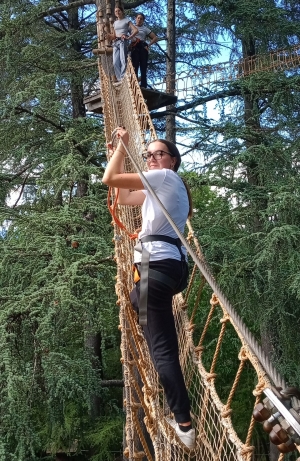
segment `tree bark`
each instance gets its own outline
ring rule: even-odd
[[[175,26],[175,0],[168,0],[167,9],[167,54],[171,60],[167,59],[166,62],[167,77],[166,79],[167,93],[171,94],[175,94],[175,75],[176,65],[175,61],[176,57],[176,49]],[[175,105],[168,105],[165,110],[173,112],[166,116],[166,139],[174,143],[176,142],[175,114]]]

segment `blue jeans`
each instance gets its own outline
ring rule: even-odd
[[[148,345],[151,357],[165,392],[167,401],[171,411],[173,412],[176,422],[181,423],[190,422],[190,403],[179,360],[178,343],[177,336],[172,308],[172,301],[173,293],[171,288],[161,282],[149,278],[148,291],[147,320],[147,325],[143,327],[144,335]],[[166,259],[164,260],[149,262],[149,267],[170,276],[176,280],[180,280],[182,273],[182,263],[173,259]],[[138,313],[138,307],[140,290],[139,281],[130,296],[134,308]]]
[[[115,40],[113,44],[113,62],[115,74],[118,81],[122,80],[125,74],[127,64],[128,46],[128,41],[126,40]]]

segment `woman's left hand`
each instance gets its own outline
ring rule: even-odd
[[[129,134],[125,128],[123,127],[118,127],[117,130],[116,134],[118,139],[123,141],[123,142],[127,147],[129,140]]]
[[[110,160],[114,152],[114,148],[112,143],[110,142],[108,143],[107,144],[107,156],[109,160]]]

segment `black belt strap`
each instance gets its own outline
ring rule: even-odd
[[[149,278],[153,279],[165,284],[173,290],[175,290],[178,285],[178,281],[175,280],[165,274],[162,273],[153,269],[149,268],[148,271]]]
[[[177,282],[173,279],[155,270],[149,269],[150,254],[142,245],[142,243],[150,242],[155,241],[163,241],[171,244],[177,246],[178,249],[181,255],[181,260],[185,262],[185,257],[181,249],[181,242],[179,238],[177,239],[162,235],[150,235],[143,237],[135,247],[135,250],[142,253],[140,269],[140,289],[139,312],[139,325],[147,325],[147,313],[148,291],[148,279],[149,277],[164,283],[174,289],[176,288]]]

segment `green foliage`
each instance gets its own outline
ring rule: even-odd
[[[6,460],[11,449],[18,459],[25,459],[28,449],[32,454],[41,449],[67,447],[80,437],[79,449],[84,441],[83,431],[92,408],[92,397],[97,394],[104,403],[105,399],[99,378],[105,374],[106,348],[117,343],[117,309],[115,305],[114,284],[115,269],[112,259],[113,247],[103,236],[111,235],[104,206],[99,209],[99,201],[104,201],[103,194],[96,194],[84,199],[73,199],[72,206],[45,208],[45,204],[39,210],[39,205],[24,206],[22,212],[14,218],[1,244],[0,287],[1,311],[0,323],[1,335],[0,349],[2,402],[1,407],[1,418],[6,423],[1,426],[1,433],[6,440],[7,447]],[[88,347],[89,339],[100,332],[102,355],[95,361],[93,350]],[[87,209],[96,210],[93,221],[88,221],[85,214]],[[78,242],[78,248],[71,247],[73,242]]]
[[[0,4],[0,118],[0,221],[6,227],[0,238],[0,331],[1,403],[0,460],[33,460],[48,449],[70,448],[76,439],[78,452],[93,447],[94,460],[110,459],[110,451],[118,451],[121,438],[121,392],[101,388],[100,379],[119,377],[121,372],[118,358],[117,308],[115,304],[111,233],[105,202],[105,191],[100,181],[105,159],[103,119],[86,115],[81,97],[98,83],[98,71],[91,51],[96,41],[95,6],[87,6],[42,17],[41,12],[59,5],[51,0],[21,2],[6,0]],[[196,90],[189,109],[179,109],[188,101],[179,101],[176,113],[182,117],[177,123],[178,140],[195,153],[194,173],[184,173],[194,196],[194,226],[204,252],[223,290],[290,384],[300,385],[300,373],[298,355],[300,313],[299,308],[299,77],[297,68],[284,72],[260,72],[234,82],[226,77],[211,85],[209,78]],[[279,5],[270,1],[206,1],[177,3],[177,70],[191,70],[210,63],[226,50],[231,57],[242,58],[296,44],[299,40],[299,5],[295,2]],[[221,360],[218,364],[218,388],[225,399],[236,368],[229,360],[238,347],[230,330],[225,340]],[[253,376],[246,370],[240,393],[232,405],[242,411],[237,415],[241,436],[245,433],[247,408],[250,404],[249,389],[253,387]],[[151,28],[162,38],[166,33],[160,22],[166,11],[165,2],[146,2],[142,9]],[[151,80],[161,80],[165,73],[165,55],[154,46],[148,74]],[[215,320],[207,337],[205,360],[209,363],[219,326]],[[199,338],[203,322],[201,311],[208,302],[210,291],[204,288],[204,299],[196,318],[195,339]],[[159,130],[165,131],[163,122],[156,122]],[[206,164],[200,168],[198,154]]]
[[[0,248],[0,332],[0,389],[1,395],[0,460],[15,461],[39,459],[48,452],[50,457],[58,450],[82,452],[91,449],[89,436],[99,430],[99,439],[92,454],[120,449],[122,420],[121,415],[122,398],[119,391],[113,392],[101,387],[101,379],[121,378],[119,356],[110,352],[118,351],[119,335],[117,328],[118,316],[114,286],[116,269],[113,257],[112,230],[106,204],[106,191],[100,181],[105,157],[104,137],[102,120],[86,117],[82,99],[83,93],[98,77],[97,67],[85,67],[91,58],[87,43],[94,38],[94,18],[90,19],[87,8],[81,17],[78,9],[66,12],[58,22],[54,17],[42,18],[40,13],[55,5],[51,2],[23,2],[23,7],[17,2],[1,2],[0,51],[2,62],[0,89],[0,117],[0,224],[4,226],[1,231]],[[106,432],[106,425],[115,430],[111,435]]]
[[[120,440],[122,440],[123,432],[124,418],[121,417],[112,419],[108,417],[107,418],[97,423],[93,431],[89,433],[87,437],[87,441],[96,453],[96,454],[91,457],[91,461],[112,461],[114,458],[114,453],[118,452],[120,448]]]
[[[298,354],[300,312],[299,307],[299,190],[299,73],[296,66],[285,72],[267,70],[269,65],[266,59],[264,71],[254,73],[246,78],[239,78],[233,82],[224,80],[210,86],[204,94],[212,100],[220,100],[215,106],[215,119],[196,117],[202,108],[195,109],[193,137],[194,144],[201,152],[206,162],[201,174],[190,182],[195,203],[202,200],[203,204],[195,214],[193,222],[203,250],[224,292],[248,326],[254,333],[266,352],[289,384],[300,385]],[[221,49],[220,36],[232,38],[231,55],[242,59],[299,43],[299,6],[286,4],[279,7],[275,2],[212,2],[208,1],[199,3],[199,21],[206,38],[214,37]],[[205,192],[200,195],[197,189],[206,190],[206,186],[213,186],[212,197]],[[236,91],[236,96],[227,97],[226,90]]]

